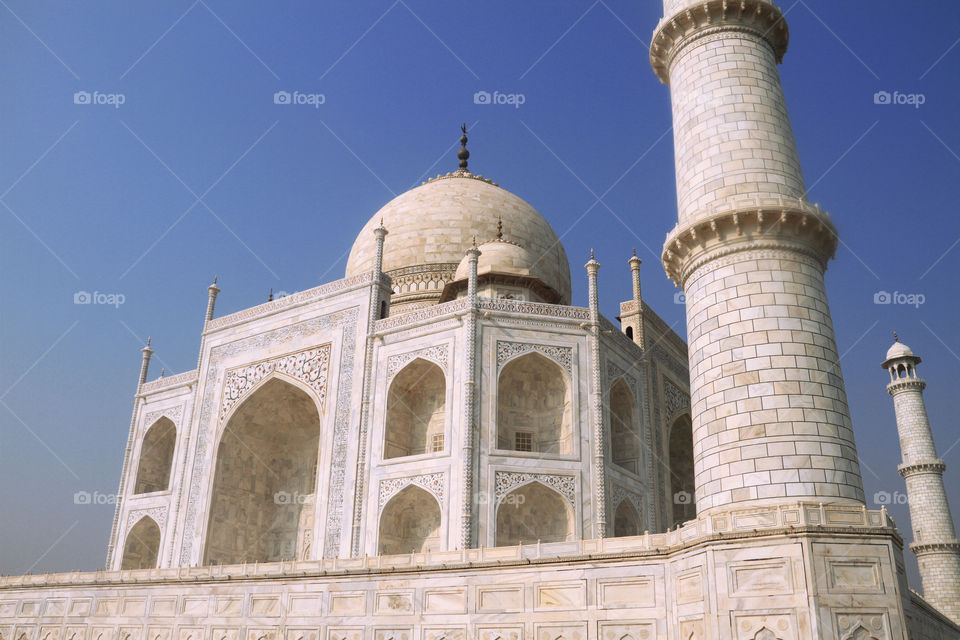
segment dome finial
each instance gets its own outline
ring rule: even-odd
[[[460,139],[461,147],[457,154],[459,161],[459,170],[462,172],[467,172],[468,162],[470,154],[466,147],[468,140],[467,135],[467,127],[464,122],[461,126],[462,135]]]
[[[503,237],[503,227],[502,216],[498,215],[497,232],[496,237],[498,241],[502,241]]]
[[[893,333],[894,335],[894,339],[895,343],[899,342],[899,337],[897,331],[894,331]]]
[[[273,290],[271,286],[268,297],[268,302],[270,302],[274,300]]]

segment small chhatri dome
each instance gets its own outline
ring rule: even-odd
[[[894,332],[894,343],[887,351],[885,360],[882,366],[886,368],[889,362],[895,359],[906,358],[913,359],[917,364],[922,360],[915,355],[910,347],[899,341],[899,336]]]
[[[519,243],[504,238],[504,226],[502,218],[498,218],[495,238],[479,245],[480,254],[477,265],[478,278],[483,281],[496,281],[507,284],[526,286],[535,291],[542,299],[552,302],[561,300],[561,293],[554,288],[554,276],[537,255],[529,251]],[[457,267],[453,280],[446,286],[441,299],[448,300],[454,298],[457,291],[466,290],[466,282],[469,277],[469,258],[464,256]]]

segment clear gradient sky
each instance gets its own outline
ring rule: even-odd
[[[683,336],[683,310],[659,263],[660,245],[677,219],[669,96],[650,69],[646,45],[661,13],[656,0],[544,1],[466,3],[432,0],[342,2],[189,0],[143,1],[0,0],[0,400],[0,574],[101,568],[114,506],[73,504],[76,491],[114,493],[118,484],[143,343],[150,334],[156,351],[150,377],[195,367],[208,283],[220,274],[219,315],[264,302],[269,290],[293,292],[342,277],[348,250],[365,221],[394,196],[436,173],[453,170],[460,122],[470,124],[471,167],[535,205],[562,237],[573,268],[574,304],[586,305],[585,261],[592,246],[600,263],[601,312],[612,318],[631,291],[627,260],[634,246],[643,261],[644,298]],[[894,330],[925,360],[926,399],[956,516],[960,513],[960,431],[956,411],[960,373],[960,222],[956,193],[960,180],[960,3],[949,0],[923,2],[784,0],[793,38],[781,72],[811,199],[832,213],[843,243],[826,276],[870,507],[879,491],[890,495],[890,510],[910,539],[892,404],[880,366]],[[276,91],[322,94],[323,104],[274,104]],[[122,304],[73,304],[78,291],[122,295]],[[876,104],[875,94],[922,95],[923,104]],[[499,92],[509,104],[476,104],[474,94]],[[902,293],[892,304],[874,304],[877,292]]]

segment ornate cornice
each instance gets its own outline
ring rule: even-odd
[[[886,387],[888,392],[891,396],[903,391],[911,390],[915,389],[921,391],[927,386],[924,380],[919,378],[903,378],[890,383]]]
[[[923,473],[934,472],[942,474],[946,468],[945,462],[939,459],[907,464],[902,464],[898,466],[898,471],[901,476],[905,477],[919,473]]]
[[[742,251],[769,250],[785,250],[805,254],[817,260],[825,269],[828,261],[835,255],[839,240],[837,232],[827,213],[803,201],[789,198],[758,199],[750,203],[733,202],[730,209],[699,217],[692,221],[679,224],[668,235],[664,245],[662,261],[665,271],[674,283],[682,287],[691,273],[707,262]]]
[[[960,541],[956,540],[951,541],[921,542],[915,542],[908,545],[910,549],[916,555],[921,555],[927,553],[944,553],[942,552],[955,553],[960,552]]]
[[[167,376],[142,384],[138,393],[140,395],[148,395],[159,391],[176,387],[190,385],[196,382],[198,377],[198,371],[192,370],[171,376]]]
[[[731,31],[753,34],[769,43],[773,50],[778,63],[782,62],[789,43],[789,32],[786,21],[778,7],[768,0],[707,0],[698,4],[690,6],[672,16],[663,18],[655,31],[650,45],[650,61],[655,72],[663,83],[669,84],[669,69],[675,57],[685,46],[706,35]]]

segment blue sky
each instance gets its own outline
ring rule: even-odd
[[[418,0],[339,3],[194,1],[88,2],[1,0],[0,19],[0,322],[0,574],[101,567],[114,508],[73,504],[75,491],[116,492],[143,342],[151,334],[156,352],[150,377],[195,366],[208,283],[220,274],[219,315],[264,302],[269,291],[297,291],[342,277],[347,252],[364,222],[389,199],[431,175],[455,169],[460,122],[470,123],[471,167],[532,203],[562,236],[573,268],[574,304],[586,304],[585,262],[591,247],[598,253],[602,312],[612,318],[631,291],[627,260],[634,246],[643,261],[644,298],[683,335],[683,312],[659,263],[660,246],[676,219],[669,95],[650,70],[646,45],[660,14],[659,2],[644,1],[458,3]],[[960,181],[960,45],[960,3],[938,0],[914,11],[892,0],[867,2],[784,1],[793,39],[781,72],[811,199],[832,213],[843,243],[826,276],[869,502],[876,492],[903,495],[893,409],[879,365],[895,330],[924,358],[927,402],[955,511],[960,514],[960,437],[951,389],[960,380],[959,219],[954,188]],[[323,105],[274,104],[276,91],[323,94]],[[74,305],[78,290],[120,295],[122,305]],[[923,96],[923,105],[874,104],[880,91]],[[521,104],[475,104],[478,91],[522,96]],[[880,291],[910,295],[916,304],[874,304]],[[890,506],[904,532],[909,522],[904,504]],[[76,92],[89,92],[93,104],[75,104]]]

